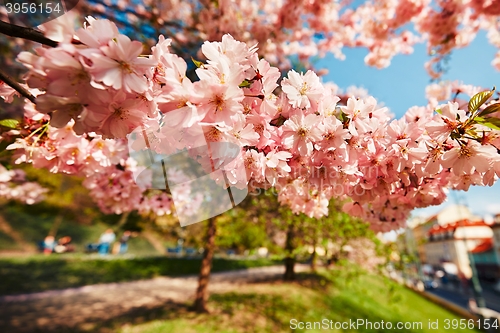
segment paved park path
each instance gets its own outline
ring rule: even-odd
[[[48,291],[38,293],[0,297],[0,333],[48,332],[111,332],[110,328],[106,331],[106,323],[112,323],[118,321],[126,322],[130,319],[149,313],[161,311],[165,312],[169,308],[186,307],[186,303],[193,300],[197,284],[197,276],[177,277],[179,278],[159,277],[154,279],[120,283],[101,284],[69,289]],[[217,273],[212,274],[209,287],[211,292],[234,290],[239,284],[271,280],[280,278],[284,272],[284,266],[270,266],[265,267]],[[296,265],[296,272],[308,270],[308,266],[303,265]]]

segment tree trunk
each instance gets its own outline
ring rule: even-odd
[[[206,243],[203,255],[199,277],[198,290],[197,288],[196,297],[193,307],[196,312],[201,313],[205,313],[209,312],[207,308],[208,294],[208,286],[210,275],[215,245],[216,225],[216,220],[214,216],[208,220],[208,226]]]
[[[340,259],[340,253],[341,252],[338,251],[334,252],[331,256],[331,263],[333,264],[337,264]]]
[[[123,213],[122,214],[117,225],[116,224],[116,229],[118,229],[124,226],[127,222],[128,218],[130,214],[130,212],[128,211]]]
[[[165,248],[162,241],[150,230],[146,229],[141,232],[142,237],[143,236],[159,253],[164,254],[165,252]]]
[[[315,234],[313,244],[313,251],[311,255],[311,264],[310,262],[311,270],[314,272],[316,272],[317,260],[317,251],[316,253],[317,239]]]
[[[48,234],[50,236],[56,237],[57,232],[61,224],[63,219],[63,216],[60,212],[56,217],[52,226]]]
[[[28,243],[19,232],[12,228],[10,224],[6,221],[2,215],[0,213],[0,231],[1,231],[7,235],[20,245],[21,249],[22,247],[23,252],[36,253],[37,249],[36,248],[33,244]]]
[[[328,242],[325,247],[325,255],[324,257],[326,258],[326,262],[325,264],[326,268],[330,268],[331,262],[331,260],[329,256],[330,254],[328,250]]]
[[[338,251],[334,251],[332,254],[331,258],[331,262],[332,264],[336,264],[341,260],[339,259],[343,259],[345,253],[344,253],[343,249],[346,244],[347,246],[347,242],[348,241],[344,240],[342,241],[341,242]]]
[[[294,228],[293,224],[290,224],[287,231],[285,249],[286,253],[285,264],[285,271],[283,279],[286,281],[291,281],[295,280],[295,275],[294,268],[295,264],[294,243]]]

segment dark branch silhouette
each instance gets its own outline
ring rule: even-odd
[[[2,81],[14,89],[18,92],[23,96],[30,100],[32,103],[36,103],[35,101],[35,97],[18,83],[8,75],[5,73],[0,69],[0,81]]]
[[[34,29],[20,26],[0,21],[0,32],[6,35],[11,37],[20,38],[40,43],[47,46],[54,47],[58,47],[58,42],[52,40],[44,36],[42,32]],[[20,94],[31,101],[32,103],[36,103],[36,99],[29,91],[24,88],[17,82],[3,71],[0,68],[0,80],[4,82],[8,85],[14,89]]]
[[[58,47],[58,42],[52,40],[44,36],[42,32],[32,28],[24,27],[0,21],[0,32],[8,36],[13,37],[20,38],[28,40],[52,47]]]

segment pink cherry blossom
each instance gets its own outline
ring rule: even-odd
[[[307,71],[306,74],[299,74],[293,70],[288,73],[288,78],[283,79],[282,88],[284,92],[285,92],[292,106],[298,108],[310,108],[312,104],[316,104],[319,100],[323,93],[323,88],[317,75],[311,71]]]
[[[305,115],[300,112],[296,112],[283,124],[283,133],[282,138],[284,147],[292,149],[303,155],[311,155],[313,148],[313,143],[322,139],[323,130],[321,125],[321,121],[320,117],[313,114]]]
[[[353,89],[343,92],[334,86],[323,84],[312,70],[302,74],[292,71],[279,83],[280,71],[261,58],[247,36],[240,41],[229,35],[218,36],[220,27],[211,27],[215,42],[204,41],[199,57],[203,62],[195,72],[200,81],[194,82],[186,75],[187,63],[172,52],[179,41],[161,38],[148,56],[141,43],[119,34],[112,21],[89,19],[89,25],[75,33],[79,40],[76,44],[66,35],[56,48],[37,48],[35,53],[22,53],[17,59],[28,68],[26,87],[37,99],[36,105],[25,103],[25,118],[20,128],[1,135],[16,141],[9,146],[16,163],[31,163],[36,167],[85,177],[84,184],[104,212],[115,213],[137,210],[142,214],[167,214],[176,211],[179,217],[193,215],[203,203],[203,194],[190,187],[189,177],[180,170],[169,168],[167,177],[176,184],[169,195],[154,189],[151,165],[155,155],[170,154],[187,148],[197,161],[208,151],[210,156],[200,166],[220,185],[254,190],[276,188],[280,204],[289,206],[292,212],[318,218],[327,213],[329,199],[346,200],[344,210],[371,223],[373,229],[383,231],[401,227],[413,208],[439,204],[444,201],[449,188],[466,190],[473,185],[491,185],[498,180],[500,167],[498,150],[500,143],[498,132],[476,122],[465,110],[466,101],[458,99],[439,105],[450,94],[474,94],[479,88],[456,83],[446,86],[431,86],[428,91],[429,105],[411,108],[402,119],[393,120],[390,112],[366,92]],[[275,19],[290,29],[296,27],[298,39],[288,44],[282,54],[298,51],[304,60],[316,51],[330,49],[335,43],[360,43],[371,48],[367,60],[377,66],[385,66],[394,54],[409,52],[417,37],[407,32],[397,32],[405,21],[416,19],[418,30],[429,32],[432,45],[447,28],[454,33],[453,46],[469,42],[471,31],[462,31],[456,23],[461,19],[473,20],[465,5],[442,3],[443,7],[451,6],[459,13],[451,18],[443,17],[424,1],[387,4],[395,15],[388,15],[378,3],[368,3],[341,15],[341,4],[300,4],[290,13],[278,5]],[[317,28],[329,26],[343,41],[329,35],[327,45],[315,45],[311,32],[300,25],[302,12],[313,12],[326,19],[325,9],[340,14],[342,25],[330,16],[327,23],[314,18],[309,22]],[[273,48],[285,48],[281,41],[267,41],[261,46],[262,54],[272,58]],[[444,20],[439,27],[429,27],[427,15]],[[365,19],[372,12],[384,25]],[[231,145],[230,157],[220,149],[226,143]],[[222,166],[225,176],[212,172]],[[12,92],[5,88],[3,94],[10,99]],[[357,23],[364,25],[366,30],[358,31]],[[225,22],[227,28],[239,22]],[[268,36],[267,29],[257,33]],[[0,171],[0,179],[8,177]]]
[[[473,141],[467,141],[467,143],[456,146],[448,151],[444,153],[442,165],[446,168],[452,168],[454,174],[457,176],[464,174],[471,174],[475,171],[482,173],[486,172],[487,170],[491,168],[491,160],[497,153],[495,148],[491,146],[485,146]]]
[[[100,46],[101,53],[96,52],[89,55],[92,65],[90,70],[94,80],[101,82],[116,89],[124,88],[128,92],[132,92],[143,93],[148,87],[146,79],[142,75],[143,71],[155,66],[155,61],[148,57],[139,57],[143,51],[143,44],[137,41],[131,41],[126,35],[119,35],[111,41],[109,41],[107,46]]]

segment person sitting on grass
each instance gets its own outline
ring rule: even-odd
[[[108,254],[112,243],[114,242],[116,238],[115,234],[112,229],[108,229],[100,236],[98,248],[98,253],[102,255],[104,255]]]
[[[43,244],[43,252],[46,256],[47,255],[51,254],[54,250],[55,245],[55,240],[54,236],[50,235],[49,235],[45,237]]]
[[[55,246],[54,251],[57,253],[63,253],[70,252],[74,252],[75,249],[73,245],[71,244],[70,244],[72,240],[70,236],[65,236],[61,238],[60,238],[57,245]]]
[[[127,252],[128,248],[128,244],[127,244],[131,236],[131,232],[127,230],[128,231],[125,231],[119,240],[120,246],[119,250],[119,254],[124,254]]]

